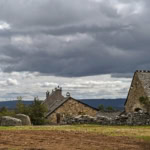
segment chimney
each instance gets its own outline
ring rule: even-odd
[[[50,94],[48,90],[46,93],[46,100],[48,98]]]
[[[55,88],[55,93],[56,91],[57,95],[62,95],[62,88],[58,86],[59,87]]]

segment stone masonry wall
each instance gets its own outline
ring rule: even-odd
[[[134,78],[131,85],[127,101],[125,107],[125,111],[128,112],[134,112],[136,108],[141,108],[142,110],[146,110],[145,109],[140,103],[139,98],[142,96],[146,96],[146,95],[143,88],[141,83],[138,77],[138,75],[139,74],[135,73]]]
[[[48,120],[52,123],[57,123],[57,114],[60,114],[60,124],[64,118],[74,116],[80,115],[84,115],[84,114],[92,116],[96,116],[97,112],[97,110],[91,108],[77,101],[72,99],[71,97],[70,99],[57,109],[48,117]]]
[[[109,125],[137,125],[135,126],[140,125],[150,125],[150,114],[148,113],[143,112],[140,110],[139,112],[129,113],[124,113],[112,118],[110,117],[97,115],[96,117],[92,117],[88,115],[80,115],[75,117],[69,118],[67,118],[64,120],[65,124],[92,124]]]

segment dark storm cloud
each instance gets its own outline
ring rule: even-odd
[[[96,1],[92,0],[79,0],[75,1],[67,0],[30,0],[26,1],[14,0],[15,1],[7,0],[0,1],[0,27],[2,22],[5,22],[10,25],[10,29],[0,29],[0,61],[2,70],[7,72],[16,71],[27,71],[44,73],[59,76],[80,76],[95,75],[109,73],[114,73],[114,75],[119,76],[119,73],[129,73],[133,72],[137,69],[150,69],[149,53],[150,29],[149,25],[150,21],[147,19],[150,13],[148,6],[148,2],[145,0],[132,1],[116,0],[108,0],[107,2],[103,0]]]

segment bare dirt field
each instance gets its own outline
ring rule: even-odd
[[[80,131],[71,131],[51,130],[0,130],[0,150],[150,150],[150,143],[143,140],[130,137],[120,136],[109,136],[97,133],[84,132]]]

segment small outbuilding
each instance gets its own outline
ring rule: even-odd
[[[150,110],[150,101],[149,103],[150,99],[150,71],[142,70],[137,70],[134,74],[133,78],[129,91],[126,102],[125,103],[125,112],[132,112],[130,113],[135,112],[141,110],[147,112],[149,112]]]
[[[81,101],[75,99],[70,96],[70,92],[69,94],[68,91],[65,98],[62,94],[62,88],[58,87],[59,88],[55,88],[55,90],[53,90],[51,94],[48,92],[46,92],[46,98],[44,102],[42,103],[46,105],[48,109],[48,113],[46,114],[46,118],[52,123],[56,123],[58,124],[62,122],[64,118],[69,117],[71,117],[79,115],[85,115],[96,116],[98,110],[97,109],[90,106],[86,104],[81,102]]]

